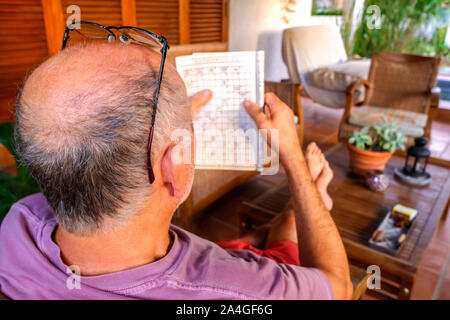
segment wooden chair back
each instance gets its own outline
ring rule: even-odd
[[[436,58],[405,54],[383,52],[379,52],[372,55],[372,59],[368,79],[371,85],[366,92],[365,105],[407,110],[422,113],[428,113],[430,105],[431,89],[436,86],[437,75],[439,67],[440,59]]]

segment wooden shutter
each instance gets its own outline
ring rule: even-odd
[[[63,12],[65,16],[65,20],[71,15],[66,13],[67,7],[71,5],[78,5],[81,10],[81,20],[95,22],[101,24],[105,26],[120,26],[122,22],[121,11],[121,0],[62,0]]]
[[[47,55],[47,45],[46,41],[45,30],[41,0],[0,0],[0,19],[2,22],[2,28],[0,28],[0,121],[8,121],[12,120],[13,104],[19,88],[22,83],[26,73],[43,61]]]
[[[220,42],[224,40],[222,36],[223,30],[222,30],[224,11],[224,0],[190,0],[190,35],[191,43]]]
[[[179,11],[178,0],[136,0],[136,14],[137,26],[161,35],[167,38],[170,45],[175,45],[180,43],[179,30]]]

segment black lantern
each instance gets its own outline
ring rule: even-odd
[[[395,175],[401,180],[410,184],[422,186],[429,184],[431,178],[430,174],[426,172],[427,163],[430,156],[430,152],[426,145],[429,141],[424,137],[419,137],[415,139],[415,145],[408,148],[407,153],[405,164],[403,168],[397,168],[395,171]]]

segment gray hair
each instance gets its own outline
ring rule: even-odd
[[[114,221],[113,225],[125,220],[144,206],[145,202],[151,197],[152,189],[148,182],[146,159],[147,140],[150,127],[157,76],[151,69],[137,78],[117,72],[109,75],[117,81],[117,77],[121,77],[122,89],[109,91],[107,97],[97,95],[93,88],[89,88],[74,100],[67,103],[80,104],[96,104],[98,111],[88,116],[80,115],[80,119],[66,130],[55,130],[51,137],[43,137],[42,124],[37,126],[31,109],[19,94],[16,103],[16,119],[15,136],[17,152],[23,164],[28,167],[55,213],[58,221],[65,229],[74,234],[85,235],[104,230],[109,221]],[[189,101],[180,98],[180,90],[184,90],[184,86],[164,76],[159,99],[152,148],[152,164],[171,142],[171,132],[177,128],[189,129],[192,124]],[[106,75],[101,84],[107,86],[109,81]]]

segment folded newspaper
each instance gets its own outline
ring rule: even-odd
[[[213,93],[213,98],[196,116],[194,120],[194,127],[196,140],[195,165],[197,169],[246,170],[261,170],[271,160],[266,158],[264,149],[266,145],[254,122],[244,108],[243,104],[246,99],[254,101],[262,107],[264,90],[264,51],[254,52],[235,52],[201,53],[176,58],[176,66],[179,73],[185,82],[189,97],[204,89],[210,89]]]

